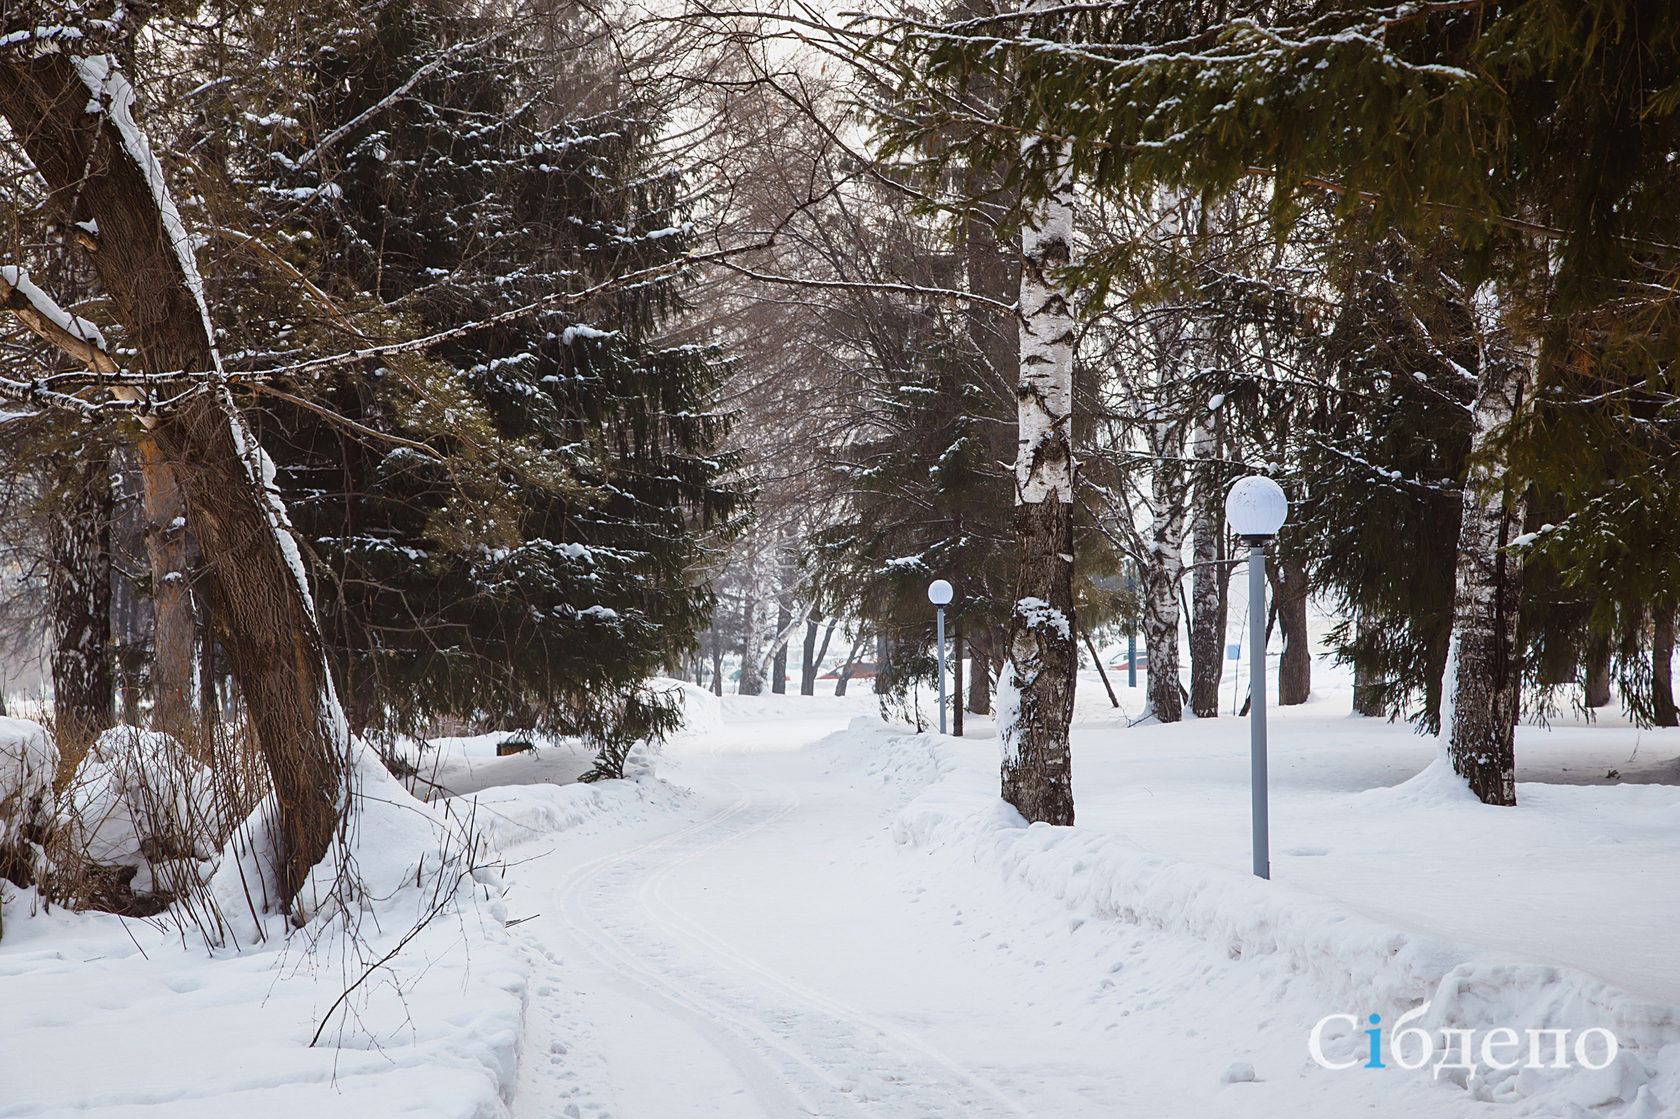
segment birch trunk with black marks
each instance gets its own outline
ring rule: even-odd
[[[743,588],[742,599],[742,648],[737,693],[743,695],[760,695],[763,689],[761,662],[759,604],[755,588],[749,579]]]
[[[1463,493],[1463,519],[1459,537],[1452,656],[1452,714],[1449,751],[1453,767],[1485,804],[1514,806],[1514,731],[1520,700],[1517,629],[1522,571],[1520,556],[1506,547],[1522,523],[1523,497],[1507,488],[1503,466],[1496,456],[1496,442],[1523,403],[1531,374],[1528,361],[1505,344],[1484,343],[1470,454],[1471,465]]]
[[[150,149],[131,117],[132,93],[113,56],[13,48],[0,54],[0,111],[51,191],[63,223],[94,223],[93,265],[140,369],[162,375],[184,372],[200,384],[151,428],[161,459],[173,468],[186,500],[187,525],[203,551],[207,591],[219,641],[244,700],[272,781],[277,807],[277,903],[289,911],[309,872],[327,852],[349,802],[346,784],[350,744],[290,528],[261,453],[222,382],[191,246]],[[0,33],[17,29],[0,20]]]
[[[112,725],[114,693],[110,644],[112,571],[111,524],[113,509],[108,458],[90,446],[67,471],[65,489],[52,515],[49,539],[48,597],[55,641],[51,658],[56,734],[61,742],[87,742]]]
[[[1051,194],[1023,228],[1017,397],[1018,443],[1015,464],[1015,526],[1019,563],[1005,665],[999,684],[999,734],[1002,751],[1002,796],[1029,821],[1071,826],[1074,817],[1068,732],[1073,708],[1077,665],[1073,587],[1073,489],[1075,465],[1072,444],[1074,328],[1071,293],[1056,273],[1071,262],[1073,227],[1072,177],[1062,173]]]
[[[1183,712],[1183,692],[1179,671],[1180,600],[1179,587],[1183,572],[1183,549],[1187,518],[1187,487],[1182,463],[1183,427],[1175,417],[1147,424],[1147,437],[1153,461],[1149,505],[1151,516],[1142,571],[1143,595],[1142,627],[1147,651],[1147,709],[1161,724],[1181,721]]]

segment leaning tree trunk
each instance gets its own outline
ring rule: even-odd
[[[1478,397],[1474,405],[1470,472],[1463,491],[1463,519],[1459,538],[1453,643],[1452,716],[1449,746],[1453,767],[1485,804],[1514,805],[1514,731],[1520,697],[1517,637],[1521,574],[1521,557],[1507,547],[1522,518],[1522,498],[1505,487],[1503,465],[1495,459],[1495,442],[1522,404],[1528,379],[1528,364],[1508,348],[1484,346]]]
[[[51,519],[48,594],[55,642],[51,663],[57,736],[64,742],[89,742],[113,722],[113,681],[110,651],[112,566],[111,527],[113,500],[110,488],[108,456],[91,443],[66,471],[63,493]]]
[[[0,109],[62,212],[63,224],[94,230],[92,261],[140,369],[161,375],[186,374],[201,384],[152,428],[162,459],[174,468],[186,497],[188,526],[205,554],[205,582],[220,643],[241,693],[273,783],[278,815],[277,878],[282,908],[289,909],[310,870],[327,853],[345,807],[349,740],[285,510],[272,486],[271,466],[242,420],[221,378],[193,252],[149,146],[132,119],[133,92],[113,56],[13,50],[0,55]],[[0,20],[0,33],[17,29]]]
[[[1063,172],[1050,196],[1022,229],[1023,268],[1020,289],[1020,359],[1017,385],[1018,447],[1015,468],[1015,530],[1019,563],[1005,665],[1000,679],[998,732],[1003,747],[1002,794],[1028,821],[1072,825],[1074,818],[1068,733],[1073,707],[1077,666],[1073,588],[1073,465],[1072,434],[1074,328],[1071,293],[1055,272],[1071,262],[1073,219],[1071,177]]]

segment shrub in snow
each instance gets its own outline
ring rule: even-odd
[[[216,848],[214,794],[210,771],[168,734],[119,726],[103,733],[78,766],[68,789],[67,854],[93,868],[106,868],[106,872],[91,874],[92,891],[71,889],[99,907],[128,912],[160,908],[184,887],[200,881],[200,864],[209,859]],[[130,903],[128,895],[160,895],[152,905]],[[112,872],[112,868],[133,868],[132,873]]]
[[[58,762],[57,746],[44,727],[29,721],[0,717],[0,877],[26,887],[38,879],[43,865],[42,846],[56,810],[53,784]]]

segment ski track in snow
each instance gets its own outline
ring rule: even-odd
[[[607,985],[606,997],[627,998],[689,1030],[718,1053],[763,1115],[969,1117],[1033,1117],[1007,1090],[888,1020],[834,999],[774,970],[685,915],[668,897],[671,884],[693,864],[783,822],[801,806],[800,798],[788,793],[767,802],[756,801],[737,786],[734,802],[685,828],[578,866],[552,895],[568,941]],[[569,1096],[573,1088],[525,1058],[513,1109],[516,1119],[617,1115],[622,1119],[638,1119],[639,1113]],[[555,1035],[564,1029],[580,1037],[579,1023],[557,1023],[547,997],[527,1010],[527,1052],[573,1053],[574,1047]],[[741,1115],[737,1092],[716,1101],[719,1115]],[[534,984],[537,995],[558,994],[558,985],[551,976]],[[602,998],[577,991],[576,1002],[601,1008]],[[668,1053],[640,1055],[643,1060],[671,1059]],[[563,1070],[566,1062],[555,1055],[553,1068]]]

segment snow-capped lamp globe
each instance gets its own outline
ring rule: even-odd
[[[1271,478],[1261,475],[1253,475],[1237,480],[1228,493],[1225,505],[1227,521],[1230,528],[1252,545],[1258,540],[1263,543],[1275,536],[1287,517],[1288,501],[1281,487]]]
[[[1269,841],[1266,721],[1266,546],[1286,520],[1289,504],[1281,487],[1268,476],[1254,475],[1239,479],[1229,490],[1225,504],[1227,525],[1249,545],[1250,660],[1251,782],[1253,871],[1258,878],[1269,879]]]
[[[936,579],[929,584],[927,592],[928,599],[936,608],[939,690],[939,720],[941,736],[947,733],[947,721],[946,708],[947,702],[944,609],[953,599],[954,591],[952,584],[944,579]]]

